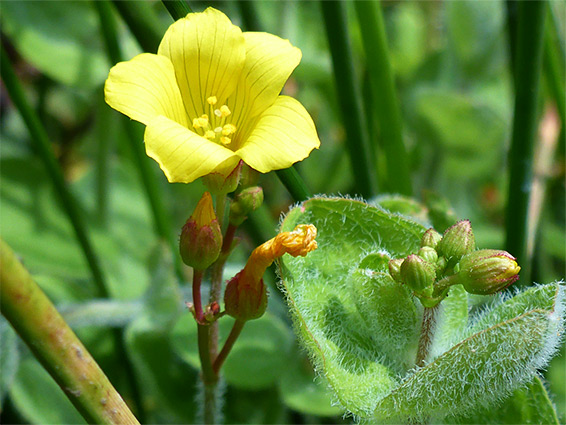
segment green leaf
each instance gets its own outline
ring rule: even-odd
[[[545,366],[555,353],[563,331],[565,288],[559,284],[551,284],[530,289],[502,303],[486,313],[467,330],[469,336],[427,365],[408,377],[375,407],[375,420],[423,420],[427,417],[439,419],[453,412],[462,415],[472,412],[480,406],[491,405],[506,398],[515,390],[535,377],[538,369]]]
[[[11,400],[18,411],[25,419],[31,423],[56,424],[82,424],[86,423],[60,388],[40,364],[33,357],[29,357],[20,363],[18,372],[10,390],[10,394]]]
[[[503,404],[492,409],[480,411],[469,417],[463,418],[448,418],[447,423],[457,423],[482,424],[487,423],[496,424],[538,424],[559,425],[559,422],[556,411],[541,378],[536,377],[524,387],[516,390],[510,398],[506,400]]]
[[[411,198],[399,195],[380,195],[371,202],[392,213],[403,215],[426,226],[430,227],[430,223],[427,208],[421,203]]]
[[[3,31],[8,35],[18,51],[25,59],[50,77],[66,85],[93,88],[102,83],[108,74],[109,66],[100,42],[98,20],[91,5],[85,2],[52,1],[48,2],[34,1],[9,1],[2,4],[2,17]]]
[[[343,414],[343,409],[332,404],[333,396],[328,387],[328,383],[321,377],[315,378],[315,373],[310,363],[306,357],[297,352],[291,358],[291,362],[279,382],[279,389],[283,403],[288,407],[303,414],[321,416],[333,416]]]
[[[286,366],[292,341],[292,335],[283,321],[268,313],[258,319],[247,322],[224,364],[222,368],[222,373],[227,383],[243,389],[254,390],[266,388],[274,384],[285,371]],[[194,319],[188,314],[184,314],[179,320],[172,331],[172,344],[177,354],[195,369],[200,369],[197,341],[197,331]],[[221,347],[231,330],[234,320],[229,317],[222,317],[219,322],[219,329],[220,333],[219,346]]]
[[[412,305],[404,292],[396,292],[372,272],[357,271],[357,267],[361,264],[365,267],[373,263],[375,267],[383,267],[375,256],[371,261],[366,258],[368,254],[377,253],[390,257],[402,257],[418,250],[421,238],[426,228],[414,222],[359,201],[337,198],[309,200],[291,211],[282,224],[282,231],[292,230],[297,224],[313,223],[318,229],[318,249],[303,258],[283,257],[281,264],[281,275],[295,321],[296,330],[309,350],[318,371],[324,375],[335,392],[339,403],[356,415],[368,415],[373,409],[378,400],[387,394],[396,383],[396,372],[387,366],[393,366],[399,371],[399,359],[387,359],[384,341],[396,341],[397,346],[403,346],[402,339],[408,340],[407,345],[415,344],[413,313],[399,314],[397,307]],[[395,294],[402,296],[391,306],[379,306],[385,318],[374,326],[383,329],[397,317],[405,329],[389,328],[389,334],[380,335],[381,342],[375,339],[374,330],[363,325],[369,321],[361,316],[369,314],[371,301],[366,301],[353,290],[352,283],[357,274],[359,286],[372,285],[385,285],[383,299],[392,300]]]

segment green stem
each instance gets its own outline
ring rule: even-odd
[[[377,168],[369,139],[366,117],[361,105],[361,97],[355,74],[353,54],[351,48],[351,43],[347,28],[346,6],[344,1],[322,1],[320,3],[322,9],[327,36],[331,53],[338,99],[346,132],[346,144],[356,185],[356,190],[365,197],[370,197],[376,194],[376,182],[375,173]]]
[[[15,329],[41,363],[54,379],[87,422],[103,424],[138,424],[137,420],[95,361],[27,271],[18,260],[10,247],[0,240],[0,302],[2,313]]]
[[[55,190],[70,221],[83,252],[100,295],[105,298],[109,295],[98,258],[93,249],[83,220],[83,216],[75,199],[69,190],[52,148],[46,132],[37,116],[28,103],[25,97],[24,92],[16,76],[7,54],[2,45],[1,50],[1,62],[0,73],[12,101],[20,113],[31,136],[31,141],[38,152],[54,185]]]
[[[523,283],[529,282],[530,268],[527,257],[528,209],[532,186],[533,174],[533,156],[537,130],[537,111],[542,60],[544,28],[544,24],[546,12],[546,1],[518,2],[519,14],[515,71],[516,78],[514,116],[511,146],[509,154],[509,178],[506,223],[506,240],[505,249],[517,258],[522,268],[521,279]]]
[[[109,191],[110,139],[107,135],[107,129],[106,125],[110,114],[110,108],[105,104],[98,106],[98,116],[100,121],[97,127],[96,137],[97,141],[96,166],[96,183],[97,201],[98,217],[101,223],[106,225],[108,221],[109,197]]]
[[[162,0],[162,2],[174,20],[177,20],[186,17],[187,13],[192,13],[192,10],[186,1],[182,0]]]
[[[387,181],[387,190],[409,196],[413,195],[407,155],[403,139],[401,111],[397,96],[392,67],[389,58],[385,28],[381,7],[379,1],[358,1],[354,3],[359,20],[370,79],[373,100],[373,109],[379,128],[380,139],[386,159]]]
[[[436,318],[439,308],[439,303],[435,306],[430,308],[428,307],[424,307],[422,324],[421,329],[421,333],[418,345],[418,349],[416,359],[416,366],[420,367],[424,366],[426,358],[428,357],[433,340],[436,326]]]
[[[181,261],[178,251],[178,247],[175,240],[172,236],[172,229],[170,223],[157,181],[154,175],[151,167],[152,165],[144,150],[143,144],[140,139],[131,122],[126,117],[122,117],[122,122],[126,131],[128,143],[134,158],[134,163],[139,173],[152,214],[155,227],[157,233],[170,247],[174,261],[176,274],[180,281],[184,280]],[[110,2],[106,0],[96,0],[94,3],[99,14],[103,37],[105,42],[107,53],[112,63],[117,63],[123,60],[122,52],[118,43],[115,23],[112,14]]]
[[[147,52],[156,53],[162,37],[160,30],[156,24],[158,21],[152,10],[150,2],[136,1],[113,0],[114,5],[131,32],[138,42],[143,51]]]
[[[258,15],[255,3],[253,1],[243,0],[238,0],[237,2],[241,14],[243,26],[249,31],[263,31],[262,25]]]
[[[297,202],[303,201],[311,197],[312,195],[310,191],[307,187],[304,181],[293,166],[289,168],[275,171],[277,176],[282,183],[289,192],[294,201]]]
[[[228,337],[224,344],[222,349],[214,361],[213,366],[213,370],[216,375],[218,375],[219,371],[232,348],[234,344],[241,332],[245,324],[245,321],[236,320]]]
[[[562,130],[566,124],[566,117],[565,78],[565,70],[564,66],[566,60],[562,54],[558,38],[558,29],[551,13],[551,9],[549,6],[549,24],[545,33],[543,67],[544,65],[545,80],[556,106],[562,125]]]

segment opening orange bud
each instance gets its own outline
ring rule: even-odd
[[[265,311],[267,300],[266,289],[262,278],[265,271],[276,259],[287,253],[293,256],[306,256],[308,252],[315,250],[317,246],[316,240],[317,230],[314,225],[299,225],[291,232],[284,232],[279,234],[274,238],[257,247],[250,256],[243,270],[228,282],[224,298],[226,313],[240,320],[250,320],[260,317]]]

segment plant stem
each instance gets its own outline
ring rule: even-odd
[[[312,196],[312,195],[306,184],[299,174],[293,166],[289,167],[290,168],[275,171],[276,175],[288,191],[295,202],[303,201],[307,199]]]
[[[194,269],[193,272],[193,281],[192,285],[193,299],[193,304],[195,312],[195,316],[198,323],[202,323],[204,318],[202,306],[201,293],[201,286],[203,274],[203,271]]]
[[[213,370],[216,375],[218,375],[219,371],[232,348],[234,344],[241,332],[245,324],[246,321],[236,320],[228,337],[222,349],[216,358],[213,364]]]
[[[134,157],[134,163],[139,173],[145,193],[148,202],[152,213],[154,224],[157,234],[166,242],[171,250],[177,277],[180,281],[184,280],[181,261],[178,251],[178,247],[175,240],[172,236],[172,231],[170,223],[157,181],[152,171],[151,163],[144,150],[143,144],[132,123],[125,117],[120,117],[127,134],[127,140]],[[113,18],[110,3],[106,0],[96,0],[94,3],[99,15],[100,22],[108,56],[112,63],[117,63],[123,60],[122,52],[117,40],[116,26]]]
[[[149,3],[137,1],[113,0],[113,3],[120,15],[144,52],[156,53],[162,37],[160,30],[156,24],[158,21],[152,10]]]
[[[331,53],[338,99],[346,132],[346,144],[356,185],[356,189],[362,196],[369,197],[376,195],[376,182],[375,173],[377,168],[372,148],[370,144],[366,119],[361,103],[360,90],[357,83],[354,67],[354,60],[351,45],[351,41],[347,29],[346,3],[342,1],[322,1],[320,3],[322,9],[327,36]]]
[[[439,308],[439,304],[431,308],[424,307],[420,338],[419,340],[416,361],[416,366],[420,367],[424,366],[426,358],[428,357],[431,348],[436,327],[436,318]]]
[[[1,63],[0,72],[5,85],[11,99],[23,118],[31,137],[31,141],[39,153],[64,210],[70,221],[83,252],[99,294],[103,297],[107,298],[109,294],[98,258],[94,251],[83,219],[83,215],[77,202],[68,187],[53,151],[47,134],[39,119],[26,100],[23,90],[17,78],[7,54],[2,45],[1,50]]]
[[[386,186],[389,191],[409,196],[413,194],[407,155],[403,139],[401,111],[397,96],[393,72],[389,57],[385,26],[379,1],[358,1],[354,3],[360,25],[370,80],[370,86],[373,99],[373,109],[379,128],[380,139],[386,159],[387,167],[387,177]]]
[[[3,314],[88,423],[113,424],[138,424],[137,420],[95,361],[27,271],[18,260],[9,246],[0,239],[0,306]]]
[[[536,1],[518,2],[519,14],[515,71],[515,101],[512,140],[509,155],[509,165],[508,196],[506,216],[506,238],[505,249],[517,258],[522,268],[521,277],[521,282],[526,285],[530,280],[530,265],[527,257],[528,207],[531,194],[533,177],[533,157],[537,126],[537,111],[543,48],[544,26],[546,11],[546,1]]]
[[[186,17],[187,14],[193,12],[191,8],[187,2],[183,0],[162,0],[163,5],[165,6],[169,13],[175,21],[182,18]]]

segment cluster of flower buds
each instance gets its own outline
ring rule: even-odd
[[[415,296],[419,298],[425,307],[432,307],[436,305],[446,297],[449,287],[456,284],[462,284],[467,291],[474,294],[492,294],[505,288],[517,280],[520,269],[515,260],[510,254],[504,251],[492,250],[475,250],[475,239],[469,220],[463,220],[450,227],[442,236],[433,229],[428,229],[424,234],[421,241],[421,247],[417,254],[412,254],[403,259],[394,259],[389,261],[389,272],[394,280],[410,287]]]
[[[182,228],[179,246],[182,259],[185,264],[197,270],[204,270],[216,261],[220,253],[223,241],[221,229],[215,214],[210,193],[206,192],[199,201],[193,213]]]

